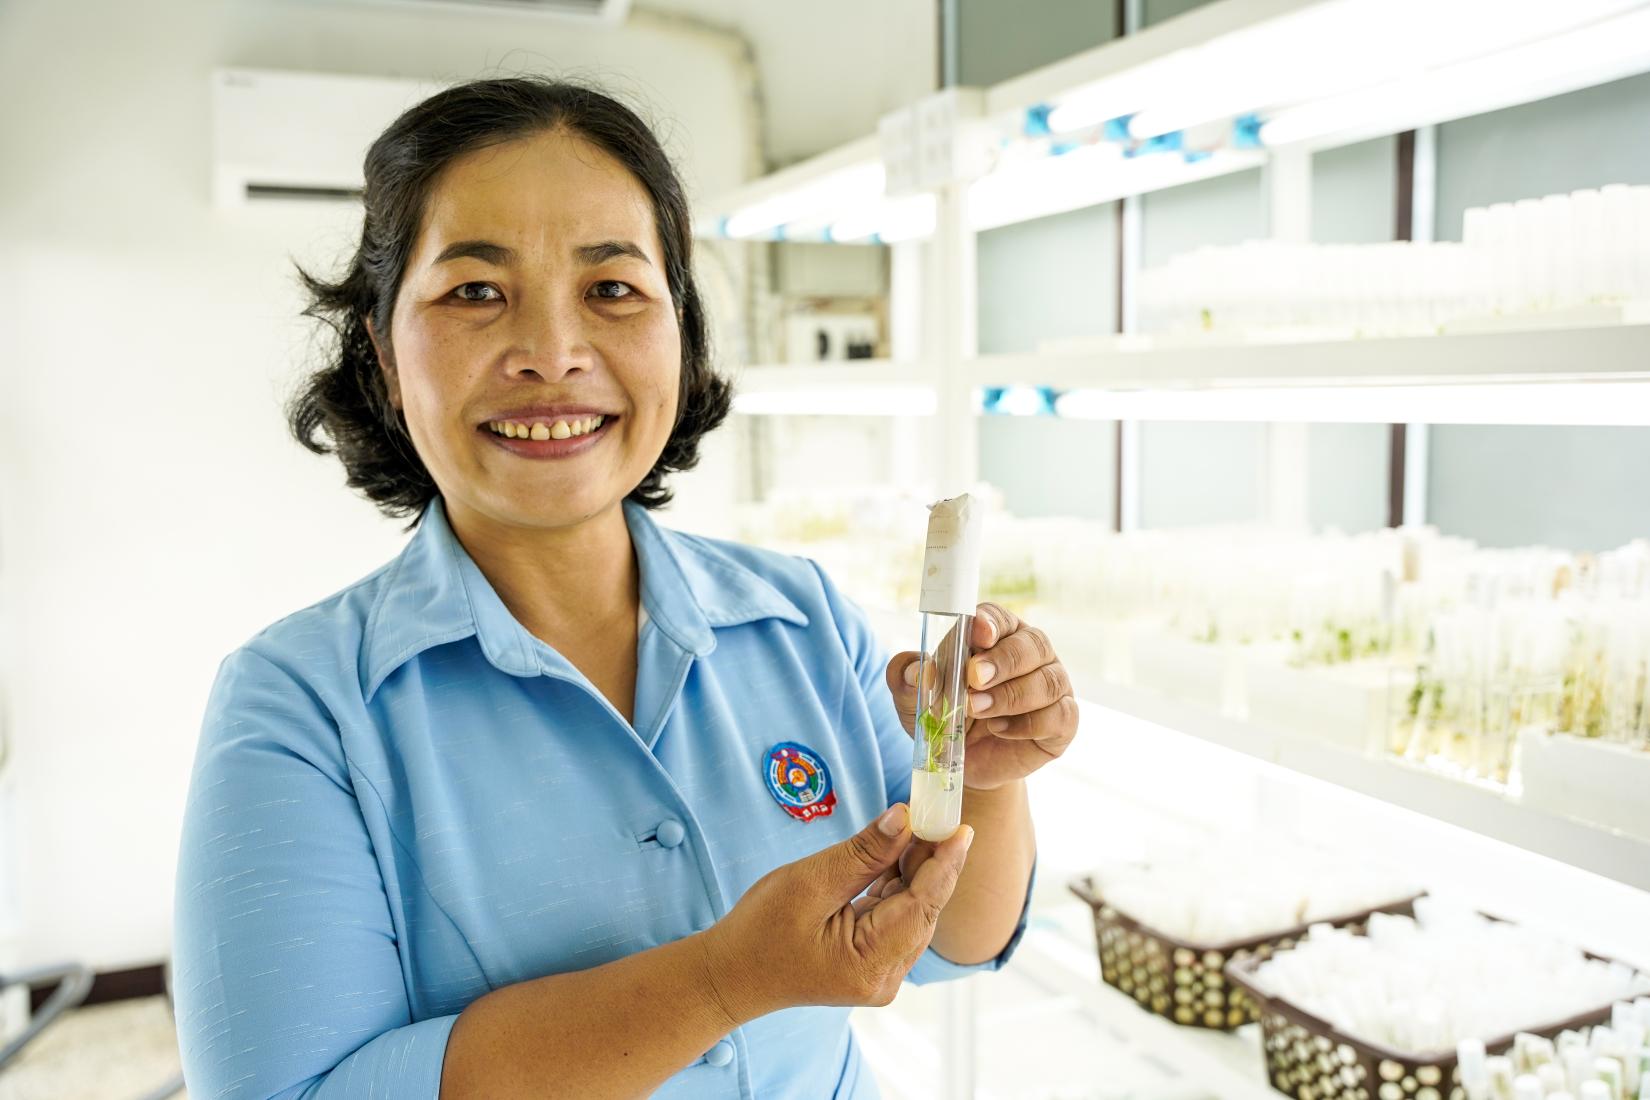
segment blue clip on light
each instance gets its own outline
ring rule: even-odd
[[[1105,140],[1117,142],[1126,142],[1130,140],[1129,125],[1134,115],[1129,114],[1108,120],[1103,124],[1102,135]]]

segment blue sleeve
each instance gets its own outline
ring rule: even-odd
[[[854,668],[873,720],[887,784],[889,803],[909,802],[913,761],[913,742],[900,720],[887,684],[885,669],[890,658],[876,636],[864,611],[842,593],[816,562],[810,562],[818,573],[830,611]],[[1002,951],[993,958],[977,964],[955,964],[930,947],[921,955],[906,979],[917,985],[963,977],[976,972],[1000,970],[1010,959],[1026,933],[1031,899],[1036,880],[1035,858],[1016,929]]]
[[[334,724],[327,710],[303,683],[261,655],[242,648],[222,662],[208,702],[185,810],[176,883],[173,938],[176,1020],[188,1091],[202,1098],[325,1100],[377,1097],[437,1100],[446,1045],[456,1014],[413,1022],[385,889]]]

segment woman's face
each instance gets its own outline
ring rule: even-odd
[[[414,444],[453,516],[527,527],[566,527],[615,507],[651,471],[675,423],[681,355],[680,333],[649,197],[640,182],[607,153],[578,136],[554,130],[480,150],[453,161],[436,178],[395,305],[392,326],[394,366],[385,370],[392,401],[403,411]]]

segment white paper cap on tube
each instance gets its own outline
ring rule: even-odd
[[[978,601],[983,507],[967,493],[931,504],[919,602],[919,611],[958,614],[974,614]]]

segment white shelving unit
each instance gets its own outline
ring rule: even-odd
[[[1095,419],[1290,420],[1650,426],[1650,324],[1636,323],[1414,336],[1302,341],[1153,340],[1148,337],[1118,337],[1088,351],[976,356],[962,366],[970,386],[1033,386],[1087,393]],[[925,363],[867,360],[840,364],[749,366],[737,373],[738,411],[753,414],[931,415],[937,410],[942,374]],[[1279,418],[1276,392],[1289,393],[1293,414]]]
[[[1504,331],[1291,342],[1272,340],[1236,341],[1117,337],[1110,347],[1087,352],[980,356],[966,364],[977,385],[1039,385],[1065,389],[1179,389],[1209,387],[1271,387],[1304,385],[1358,385],[1650,381],[1650,323],[1562,328],[1522,328],[1510,318]]]
[[[1197,705],[1170,699],[1146,690],[1102,684],[1078,670],[1072,674],[1081,697],[1099,705],[1416,812],[1644,890],[1650,890],[1650,838],[1633,836],[1620,830],[1526,806],[1516,798],[1491,787],[1457,779],[1393,757],[1375,757],[1350,751],[1303,734],[1231,719]]]
[[[1068,210],[1253,166],[1261,161],[1276,238],[1303,241],[1310,225],[1310,152],[1517,104],[1650,70],[1650,44],[1590,68],[1544,70],[1497,83],[1482,57],[1438,71],[1460,76],[1473,64],[1470,92],[1449,101],[1430,74],[1393,71],[1392,84],[1391,108],[1375,123],[1365,116],[1292,145],[1187,164],[1185,172],[1144,173],[1119,166],[1117,178],[1095,180],[1085,194],[1068,187],[1040,192],[1035,172],[1024,175],[1029,196],[1017,218],[971,210],[971,180],[958,176],[932,183],[933,228],[920,248],[921,287],[896,279],[891,312],[901,359],[804,366],[755,365],[738,372],[738,411],[749,414],[933,415],[944,493],[971,486],[979,475],[974,426],[979,387],[1021,385],[1106,393],[1124,399],[1094,415],[1112,419],[1321,419],[1304,400],[1292,416],[1232,416],[1238,397],[1306,396],[1366,406],[1361,419],[1385,422],[1596,423],[1650,425],[1650,323],[1574,323],[1528,318],[1526,326],[1435,335],[1302,342],[1118,338],[1056,352],[980,356],[976,348],[975,249],[979,229]],[[1532,809],[1507,796],[1390,760],[1366,756],[1141,691],[1101,684],[1078,671],[1080,695],[1101,706],[1649,891],[1650,840]],[[983,105],[982,121],[996,123],[1101,87],[1120,87],[1197,52],[1211,63],[1241,36],[1249,50],[1282,21],[1328,9],[1320,0],[1217,0],[1197,10],[941,106],[943,115],[959,102]],[[1225,1100],[1256,1100],[1272,1094],[1261,1077],[1259,1056],[1244,1039],[1176,1028],[1099,983],[1095,955],[1069,938],[1034,930],[1014,966],[1058,996],[1077,998],[1112,1030],[1194,1075]],[[699,233],[720,237],[743,211],[770,213],[794,196],[819,196],[832,180],[862,179],[886,151],[874,134],[721,196],[695,212]],[[1551,29],[1552,38],[1597,33],[1610,18],[1650,18],[1650,0],[1602,0],[1587,9],[1594,26]],[[960,164],[958,129],[938,144],[917,142],[925,179],[936,162]],[[1429,415],[1425,401],[1453,397],[1452,417]],[[1384,55],[1355,36],[1340,36],[1336,46]],[[1534,46],[1505,44],[1507,58],[1533,56]],[[972,1092],[953,1081],[945,1096],[958,1100]],[[1484,401],[1497,408],[1492,417],[1471,415]],[[1138,263],[1139,250],[1124,242],[1123,256]],[[967,1050],[951,1049],[943,1060],[966,1060]],[[829,219],[800,217],[815,232]],[[1393,10],[1388,21],[1403,26],[1407,16]],[[896,257],[909,264],[912,241]]]

